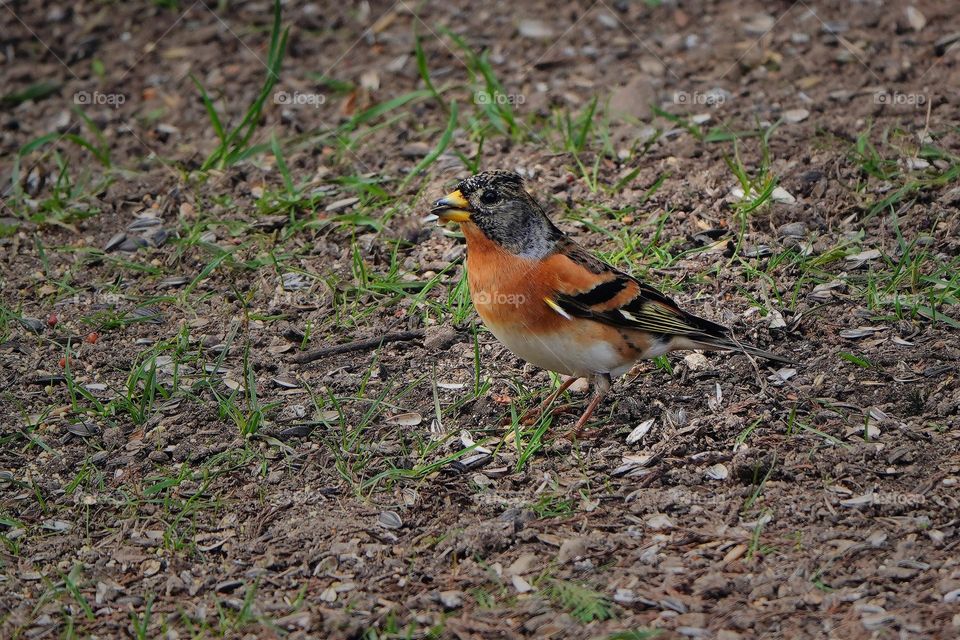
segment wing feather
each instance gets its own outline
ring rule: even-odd
[[[684,311],[670,298],[653,288],[601,261],[570,240],[549,259],[553,271],[562,274],[554,284],[552,293],[544,299],[546,304],[565,319],[587,318],[616,327],[647,332],[668,341],[675,337],[682,338],[683,348],[698,348],[736,350],[774,361],[793,363],[791,359],[763,350],[735,339],[728,328]]]
[[[572,292],[556,291],[548,302],[549,306],[566,317],[588,318],[614,326],[641,330],[668,336],[677,336],[726,338],[730,333],[725,327],[685,312],[671,299],[655,289],[595,258],[580,247],[567,249],[565,256],[570,262],[568,269],[586,269],[597,275],[606,276],[591,288]]]

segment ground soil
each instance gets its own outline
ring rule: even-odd
[[[198,171],[217,141],[191,73],[234,124],[260,91],[272,17],[270,3],[106,3],[22,1],[0,6],[0,94],[11,95],[45,79],[57,87],[49,95],[0,107],[0,161],[2,294],[6,325],[0,350],[0,637],[283,637],[632,638],[657,627],[661,637],[944,638],[960,636],[960,393],[956,323],[882,307],[868,290],[874,273],[895,271],[904,244],[923,248],[935,263],[956,265],[959,247],[956,180],[921,190],[878,212],[870,208],[897,186],[871,177],[856,149],[861,134],[907,170],[928,134],[947,155],[927,162],[930,172],[960,155],[960,49],[950,48],[960,23],[949,3],[917,2],[924,24],[903,3],[575,2],[485,6],[481,3],[286,3],[283,20],[292,27],[280,87],[289,93],[327,91],[317,107],[267,103],[255,141],[284,140],[290,172],[316,198],[277,219],[264,213],[262,192],[284,188],[270,152],[220,170]],[[472,157],[479,145],[463,128],[421,179],[403,180],[443,134],[448,115],[436,100],[418,100],[361,127],[352,147],[315,137],[367,107],[424,87],[413,52],[418,32],[436,86],[470,82],[462,53],[440,27],[485,51],[527,133],[484,142],[481,167],[518,170],[564,230],[592,249],[615,256],[625,237],[670,239],[673,261],[620,263],[700,314],[731,325],[742,337],[800,362],[782,377],[740,355],[670,356],[670,367],[645,362],[615,384],[587,440],[566,439],[577,412],[559,414],[529,461],[509,442],[496,448],[512,400],[530,403],[551,384],[549,376],[515,358],[479,327],[475,314],[422,313],[414,296],[356,289],[358,257],[373,275],[399,264],[406,282],[423,282],[463,256],[462,240],[420,223],[431,201],[470,172],[452,151]],[[710,115],[703,129],[750,131],[784,118],[769,142],[769,170],[796,202],[767,204],[750,215],[741,242],[732,202],[731,144],[704,142],[649,107],[682,116]],[[638,166],[636,178],[617,190],[591,189],[571,155],[556,146],[554,113],[583,110],[596,95],[622,111],[606,124],[613,153],[596,164],[602,184],[612,185]],[[164,390],[182,375],[184,392],[150,403],[141,422],[131,409],[98,416],[64,379],[70,377],[105,404],[126,392],[131,371],[158,344],[170,345],[155,374]],[[76,182],[111,179],[68,205],[81,214],[51,220],[13,203],[12,178],[40,203],[56,188],[59,159]],[[383,226],[326,224],[360,177],[383,185]],[[257,434],[244,437],[219,399],[252,383],[267,410]],[[102,251],[144,211],[160,218],[170,237],[136,252]],[[75,105],[101,130],[111,169],[68,139],[18,155],[25,145],[53,131],[94,137]],[[296,364],[298,351],[410,330],[415,338]],[[214,391],[174,362],[191,352],[226,381]],[[484,438],[493,454],[471,466],[461,460],[422,469]],[[305,288],[284,287],[268,256],[282,254],[286,271],[321,275]],[[426,296],[441,306],[453,293],[463,267],[457,263]],[[584,614],[562,590],[569,584],[590,590],[601,614]],[[764,162],[754,137],[737,146],[745,166]],[[317,74],[352,84],[351,90],[318,89]],[[491,387],[475,398],[475,355]],[[124,97],[122,103],[84,104],[81,93]],[[959,306],[947,298],[937,311],[960,319]],[[790,249],[817,263],[775,259]],[[463,106],[476,99],[469,90],[453,90]],[[650,419],[646,435],[627,438]]]

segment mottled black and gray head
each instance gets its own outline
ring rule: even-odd
[[[529,258],[541,258],[552,253],[558,240],[563,239],[563,234],[551,223],[538,203],[523,187],[523,180],[518,174],[507,171],[492,171],[478,174],[461,181],[453,192],[436,202],[432,210],[443,221],[472,222],[489,238],[512,253]]]

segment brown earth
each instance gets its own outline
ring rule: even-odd
[[[960,636],[960,391],[958,365],[960,21],[950,4],[600,2],[549,4],[287,3],[282,18],[291,29],[281,76],[250,143],[266,146],[232,167],[201,168],[218,141],[191,73],[214,100],[225,126],[238,123],[263,84],[272,18],[270,3],[8,2],[0,6],[0,235],[3,326],[0,331],[0,637],[93,637],[640,638],[656,627],[661,637],[944,638]],[[462,240],[419,221],[477,155],[481,169],[517,169],[563,228],[589,247],[759,345],[794,356],[801,364],[778,375],[742,356],[674,354],[667,362],[643,363],[614,386],[587,441],[564,438],[577,412],[561,413],[547,429],[501,426],[551,388],[551,377],[513,357],[479,326],[462,293]],[[447,31],[487,57],[519,122],[511,135],[487,128],[475,65]],[[763,165],[789,195],[738,216],[730,158],[752,170]],[[413,338],[296,364],[297,352],[401,331],[417,332]],[[595,95],[600,102],[589,144],[575,157],[563,139],[563,114],[585,113]],[[435,162],[407,177],[442,140],[455,98],[460,124]],[[442,101],[430,96],[416,66],[415,33]],[[274,133],[295,185],[288,190],[270,145]],[[422,93],[364,121],[365,110],[418,90]],[[765,160],[755,132],[776,123]],[[701,117],[702,130],[667,116]]]

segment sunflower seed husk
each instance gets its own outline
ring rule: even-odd
[[[134,318],[138,318],[150,324],[163,324],[163,317],[159,310],[153,307],[145,306],[147,307],[139,307],[133,310],[131,314]]]
[[[99,427],[95,423],[88,421],[83,422],[69,423],[66,428],[68,432],[79,437],[85,437],[83,438],[99,435],[100,431]]]
[[[857,269],[864,265],[867,262],[881,257],[881,251],[874,249],[870,249],[856,254],[850,255],[846,257],[847,267],[850,269]]]
[[[145,231],[162,226],[163,221],[159,218],[152,216],[138,216],[127,226],[127,231],[132,233]]]
[[[753,258],[766,257],[774,254],[772,250],[768,245],[761,244],[759,245],[747,247],[742,253],[743,256],[747,258]]]
[[[613,596],[613,600],[619,604],[632,604],[636,599],[635,593],[632,589],[624,588],[618,588]]]
[[[44,330],[45,324],[44,322],[38,319],[29,317],[23,317],[18,320],[19,322],[24,329],[39,334]]]
[[[778,236],[782,238],[804,238],[807,233],[807,225],[803,222],[795,222],[789,223],[783,225],[778,228]]]
[[[61,375],[40,375],[28,379],[24,381],[25,384],[38,385],[49,385],[63,383],[67,382],[65,376]]]
[[[149,244],[144,238],[138,237],[132,237],[126,236],[120,244],[115,248],[119,251],[130,253],[133,253],[137,251],[141,248],[145,247]]]
[[[155,248],[158,248],[166,242],[170,235],[168,231],[162,227],[153,230],[143,236],[148,243]]]
[[[377,523],[382,527],[388,529],[398,529],[402,527],[403,523],[401,518],[397,512],[387,510],[389,511],[382,511],[378,516]]]
[[[287,389],[294,389],[299,388],[300,385],[293,379],[288,377],[278,376],[271,379],[272,382],[279,387]]]
[[[547,39],[554,37],[555,33],[552,27],[541,20],[533,19],[524,19],[519,22],[517,29],[520,36],[525,38],[534,39]]]
[[[856,497],[843,500],[840,501],[840,505],[846,507],[857,507],[872,504],[874,500],[874,497],[872,493],[868,493]]]
[[[453,462],[449,467],[454,471],[458,473],[464,473],[476,470],[488,464],[493,460],[493,456],[487,453],[479,453]]]
[[[816,285],[811,293],[807,296],[810,301],[817,302],[825,302],[834,297],[833,290],[841,287],[845,284],[840,281],[831,281],[833,282]]]
[[[307,415],[307,409],[304,405],[298,404],[290,405],[285,407],[277,414],[277,422],[289,422],[302,419]]]
[[[282,286],[285,291],[294,291],[309,288],[310,282],[301,274],[293,272],[289,272],[282,275]]]
[[[65,532],[70,530],[74,527],[71,523],[61,520],[52,519],[43,521],[42,528],[57,532]]]
[[[326,208],[326,212],[335,213],[348,209],[359,202],[361,198],[355,197],[347,197],[330,203]]]
[[[415,426],[421,424],[423,419],[421,414],[414,412],[409,412],[400,414],[390,417],[385,420],[385,423],[390,425],[409,426]]]
[[[721,481],[726,479],[729,475],[729,471],[725,465],[721,463],[713,465],[707,469],[705,474],[708,478]]]
[[[631,431],[631,432],[626,439],[626,444],[631,445],[642,439],[650,430],[655,423],[655,419],[651,418],[643,422]]]
[[[157,285],[158,288],[169,288],[178,287],[187,284],[190,280],[188,278],[180,276],[170,276],[160,281]]]
[[[655,457],[653,454],[640,454],[636,455],[628,455],[623,457],[621,465],[615,469],[612,473],[615,477],[630,475],[641,470],[652,462]]]
[[[273,216],[267,216],[259,219],[253,223],[252,227],[256,229],[267,231],[271,231],[283,228],[287,223],[289,219],[287,215],[277,215]]]
[[[883,327],[875,327],[865,326],[853,329],[846,329],[839,332],[840,337],[848,339],[858,339],[871,336],[875,333],[884,329]]]
[[[104,246],[104,252],[111,252],[119,248],[121,244],[125,241],[127,237],[125,233],[120,232],[113,235]]]
[[[282,440],[293,438],[306,437],[310,435],[314,429],[313,425],[305,424],[303,425],[296,425],[283,430],[279,432],[278,437]]]
[[[782,367],[767,378],[770,382],[776,385],[781,385],[786,381],[796,375],[797,369],[789,367]]]

